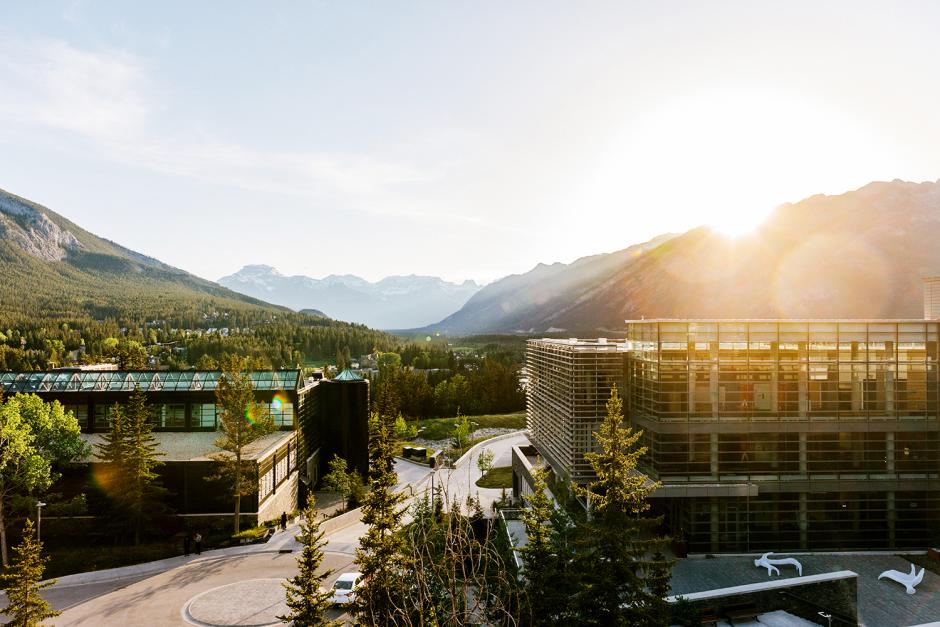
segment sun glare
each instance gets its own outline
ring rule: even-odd
[[[781,204],[827,187],[827,178],[849,163],[860,150],[858,133],[849,120],[839,118],[820,104],[765,92],[745,92],[718,88],[713,92],[652,107],[647,115],[636,116],[619,132],[611,136],[607,152],[592,163],[581,191],[588,206],[605,207],[610,216],[619,215],[628,207],[634,224],[641,220],[652,232],[679,231],[704,225],[733,238],[752,232]]]
[[[735,209],[730,208],[715,212],[704,224],[711,229],[723,235],[733,238],[740,237],[752,233],[764,222],[772,211],[772,207],[765,210],[746,208]]]

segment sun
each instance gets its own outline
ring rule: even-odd
[[[766,220],[772,212],[772,207],[765,210],[745,207],[729,208],[714,211],[704,225],[714,231],[730,238],[738,238],[755,232]]]
[[[610,133],[603,150],[586,163],[583,183],[577,188],[582,206],[595,207],[611,222],[620,221],[643,233],[679,232],[703,225],[732,238],[755,232],[781,203],[796,201],[829,188],[833,178],[844,178],[845,164],[855,164],[858,154],[866,154],[855,126],[811,98],[785,94],[781,90],[716,86],[708,92],[665,98],[643,112],[626,116],[622,125]]]

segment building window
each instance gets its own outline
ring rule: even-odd
[[[282,482],[287,478],[288,474],[288,458],[286,454],[282,458],[277,461],[276,468],[276,476],[278,484]]]
[[[200,404],[191,404],[191,414],[193,427],[210,428],[216,428],[217,424],[217,405],[210,403],[202,403]]]
[[[181,428],[185,427],[185,404],[161,404],[154,406],[154,414],[157,427],[174,428]]]
[[[258,497],[259,503],[263,501],[273,491],[274,485],[273,479],[274,469],[269,467],[268,470],[261,475],[259,479],[259,490]]]
[[[66,413],[71,412],[75,417],[78,423],[81,428],[88,428],[88,405],[64,405],[64,409]]]
[[[274,422],[277,427],[292,427],[294,424],[294,412],[292,403],[285,402],[276,397],[272,402],[268,404],[270,414]]]
[[[110,417],[113,410],[113,406],[103,405],[95,405],[94,410],[94,427],[97,429],[108,429],[110,426]]]

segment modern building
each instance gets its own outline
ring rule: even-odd
[[[64,369],[48,372],[24,373],[0,373],[0,389],[6,397],[19,393],[36,394],[48,402],[57,401],[77,417],[84,439],[92,446],[101,442],[115,403],[125,403],[136,388],[145,393],[153,415],[154,433],[164,464],[159,470],[163,484],[169,489],[170,504],[177,513],[189,515],[232,514],[234,502],[221,485],[208,479],[216,468],[211,456],[219,452],[214,443],[218,436],[218,409],[215,395],[221,373],[217,371],[131,371]],[[266,520],[296,508],[307,489],[313,489],[334,455],[339,455],[365,475],[367,467],[368,382],[349,375],[330,381],[303,377],[301,370],[251,372],[256,401],[267,406],[279,430],[246,447],[247,459],[255,463],[259,489],[257,495],[242,500],[241,509],[250,518]],[[95,486],[96,460],[90,457],[81,476],[65,477],[74,492]]]
[[[647,450],[640,469],[662,485],[653,496],[654,510],[664,514],[670,533],[694,552],[922,548],[935,543],[940,533],[940,425],[938,418],[938,322],[926,320],[642,320],[627,322],[624,341],[532,340],[528,345],[526,365],[529,377],[528,421],[533,443],[557,474],[583,484],[592,474],[582,455],[595,445],[589,436],[606,414],[604,406],[611,385],[621,387],[629,425],[642,431]]]

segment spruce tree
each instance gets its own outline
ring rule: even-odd
[[[658,485],[636,470],[638,460],[647,450],[637,444],[642,434],[623,424],[623,404],[615,387],[607,404],[607,416],[595,436],[600,450],[585,455],[598,477],[587,486],[575,488],[589,503],[589,518],[581,524],[575,562],[576,583],[573,611],[581,624],[650,627],[668,624],[668,607],[662,594],[668,586],[669,564],[659,553],[668,540],[654,535],[661,520],[643,515],[649,510],[648,498]]]
[[[560,510],[556,509],[547,491],[546,470],[540,469],[535,472],[532,493],[524,497],[527,507],[523,508],[521,516],[528,540],[526,545],[520,549],[524,567],[523,572],[528,605],[528,617],[534,625],[548,625],[565,622],[570,593],[570,578],[566,571],[568,554],[564,540],[571,524]]]
[[[140,544],[144,526],[150,515],[164,507],[162,499],[166,491],[159,482],[156,470],[162,463],[159,459],[162,454],[152,433],[153,426],[145,394],[137,388],[131,395],[126,406],[114,405],[110,415],[109,430],[102,434],[103,443],[97,445],[95,456],[102,461],[101,482],[110,500],[112,524],[116,530],[133,529],[134,545]]]
[[[325,543],[315,508],[315,496],[311,493],[308,498],[297,539],[303,546],[298,562],[298,574],[283,584],[286,590],[286,602],[290,610],[289,614],[277,617],[283,622],[291,622],[296,627],[318,627],[338,624],[324,616],[331,605],[331,591],[323,589],[323,584],[333,571],[328,570],[318,573],[323,561],[323,549]]]
[[[126,471],[128,475],[128,507],[130,516],[134,526],[134,545],[140,544],[144,524],[151,514],[164,508],[163,497],[166,493],[165,488],[159,483],[156,469],[164,464],[159,458],[163,453],[158,450],[158,445],[152,431],[153,425],[145,394],[137,387],[129,399],[126,411]]]
[[[406,545],[402,531],[402,520],[405,510],[401,506],[405,498],[403,494],[395,492],[397,477],[393,467],[394,459],[391,419],[373,413],[370,419],[369,455],[370,459],[370,490],[363,501],[362,520],[369,528],[360,540],[360,545],[356,552],[356,560],[363,575],[363,582],[360,586],[354,610],[359,621],[366,625],[383,625],[396,624],[401,616],[405,593],[403,582],[406,569],[405,549]]]
[[[40,591],[55,584],[55,580],[41,583],[45,565],[49,558],[42,556],[42,543],[34,538],[34,528],[31,520],[27,518],[23,531],[23,540],[13,550],[15,555],[12,564],[0,577],[0,581],[8,599],[8,605],[2,611],[10,620],[9,624],[18,627],[31,627],[41,625],[43,620],[57,616],[61,613],[55,610],[40,596]]]
[[[96,474],[98,484],[108,498],[108,528],[114,535],[116,544],[127,529],[129,514],[127,505],[130,490],[129,483],[127,456],[128,441],[127,420],[124,410],[119,404],[115,404],[110,411],[109,420],[109,429],[101,434],[102,443],[96,444],[95,457],[101,462],[100,469]]]

